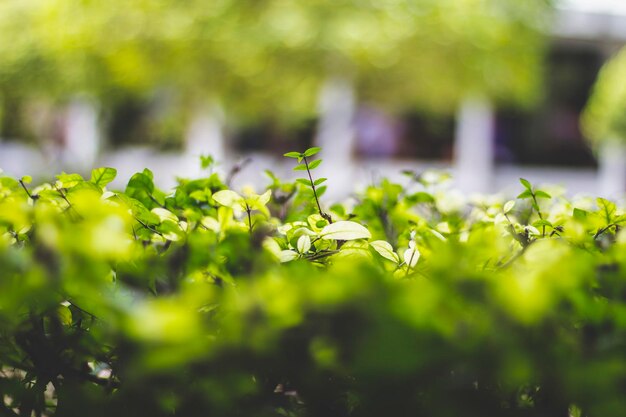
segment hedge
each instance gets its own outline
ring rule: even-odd
[[[407,172],[403,184],[383,180],[370,186],[345,203],[328,206],[323,198],[324,180],[314,177],[316,148],[288,155],[304,176],[296,182],[283,182],[269,171],[270,185],[261,192],[229,189],[205,158],[206,177],[180,180],[170,193],[157,189],[149,169],[132,176],[123,192],[107,189],[117,172],[112,168],[97,168],[87,180],[76,174],[60,174],[54,181],[33,185],[30,178],[0,177],[0,414],[11,416],[244,416],[623,416],[626,408],[626,235],[621,231],[626,215],[614,202],[599,198],[566,198],[559,190],[541,189],[521,179],[520,195],[508,202],[498,195],[466,200],[448,188],[444,174]]]

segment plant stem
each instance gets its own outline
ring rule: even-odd
[[[247,216],[249,224],[249,231],[251,235],[252,233],[252,228],[251,215],[251,211],[250,207],[249,207],[246,202],[246,208]]]
[[[28,197],[32,199],[33,201],[35,200],[27,188],[22,180],[23,179],[19,179],[19,182],[22,187],[26,193]]]
[[[331,216],[324,212],[323,211],[319,202],[315,185],[310,171],[308,162],[306,157],[303,157],[307,172],[310,182],[314,197],[320,216],[326,220],[331,224],[333,223],[332,220]]]

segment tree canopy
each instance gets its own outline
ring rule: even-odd
[[[277,0],[229,0],[203,1],[145,0],[132,2],[72,0],[5,0],[0,3],[0,37],[4,38],[0,52],[0,88],[26,95],[42,95],[61,99],[83,92],[93,95],[103,102],[153,94],[157,90],[172,91],[186,103],[215,99],[221,101],[229,112],[251,117],[311,115],[315,110],[315,102],[321,83],[330,76],[346,77],[353,81],[361,97],[394,106],[416,105],[448,110],[467,92],[481,92],[498,99],[520,103],[530,101],[536,91],[541,55],[541,27],[549,7],[549,1],[487,0],[356,0],[293,2]]]
[[[618,140],[626,143],[626,49],[622,49],[615,57],[605,64],[601,71],[590,98],[584,111],[582,119],[582,128],[587,138],[596,143],[609,140]]]

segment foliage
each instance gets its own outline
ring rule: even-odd
[[[626,376],[626,331],[624,210],[608,199],[568,199],[555,190],[540,189],[523,179],[520,197],[508,201],[496,196],[466,201],[449,189],[445,174],[408,172],[405,185],[384,180],[363,190],[354,204],[324,205],[310,183],[285,183],[274,176],[266,192],[229,190],[217,173],[198,179],[180,179],[173,191],[158,190],[148,169],[134,175],[123,192],[106,188],[117,172],[112,168],[99,168],[87,180],[76,174],[61,174],[53,181],[33,186],[31,178],[0,177],[0,390],[2,415],[117,416],[409,416],[621,416],[626,407],[622,386]],[[314,149],[287,155],[310,167]]]
[[[626,84],[624,80],[626,73],[626,49],[622,49],[619,53],[604,65],[594,87],[593,92],[585,108],[582,119],[582,127],[586,137],[596,143],[604,141],[615,141],[626,142]]]
[[[285,2],[280,0],[231,0],[201,1],[149,0],[130,2],[115,0],[104,2],[67,0],[3,0],[0,4],[0,92],[19,96],[52,97],[63,100],[76,94],[87,93],[109,106],[111,102],[144,99],[163,92],[177,102],[176,109],[213,100],[221,101],[228,113],[244,118],[272,118],[286,120],[312,116],[321,84],[330,76],[353,80],[362,98],[393,106],[419,105],[449,111],[459,99],[469,93],[480,92],[504,101],[526,102],[537,92],[539,67],[543,55],[542,36],[551,1],[485,0],[407,0]]]

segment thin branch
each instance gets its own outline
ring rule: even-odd
[[[316,188],[310,171],[308,162],[306,157],[303,157],[304,162],[306,167],[306,169],[310,182],[314,197],[320,216],[326,220],[331,224],[333,223],[332,220],[331,216],[323,211],[319,202],[319,201]]]

